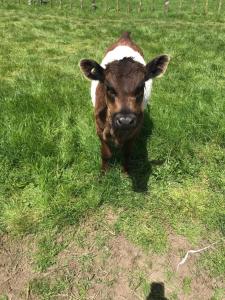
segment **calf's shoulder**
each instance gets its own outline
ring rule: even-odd
[[[96,94],[95,111],[95,115],[96,127],[98,135],[102,138],[102,135],[107,122],[107,107],[105,99],[105,91],[104,86],[103,84],[99,82],[96,88]]]

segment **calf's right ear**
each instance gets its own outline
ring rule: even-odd
[[[145,80],[147,80],[159,77],[163,75],[165,73],[170,60],[170,57],[167,55],[161,55],[155,58],[146,65],[146,71]]]
[[[84,59],[80,61],[80,67],[82,71],[87,78],[91,80],[98,80],[102,82],[104,81],[104,70],[96,61],[87,59]]]

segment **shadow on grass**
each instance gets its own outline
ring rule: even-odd
[[[147,143],[151,136],[153,128],[153,124],[151,119],[150,118],[148,113],[145,113],[144,118],[144,122],[143,127],[138,138],[137,138],[133,151],[130,168],[129,175],[132,181],[133,189],[136,192],[146,192],[149,178],[152,172],[152,165],[148,158]]]
[[[146,299],[147,300],[168,300],[165,296],[165,290],[164,283],[160,282],[153,282],[151,285],[151,289],[149,294]]]
[[[144,116],[144,123],[142,128],[140,134],[134,144],[132,151],[128,174],[131,179],[133,191],[141,193],[146,192],[148,188],[148,184],[149,178],[152,172],[152,166],[157,165],[162,165],[164,162],[164,160],[148,160],[148,154],[147,145],[151,137],[153,129],[153,123],[147,111]],[[110,162],[112,166],[119,164],[121,165],[122,161],[121,153],[121,149],[117,148],[113,145],[111,145],[113,151],[113,157]]]

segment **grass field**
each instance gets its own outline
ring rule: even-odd
[[[112,17],[93,15],[84,19],[84,13],[45,7],[30,7],[6,4],[0,10],[0,207],[0,299],[101,299],[129,299],[161,299],[155,295],[152,283],[161,281],[165,287],[165,296],[169,299],[222,300],[224,295],[225,257],[224,245],[225,217],[225,30],[224,16],[197,16],[181,14],[177,16],[170,14],[166,17],[156,11],[151,18],[132,15]],[[103,178],[100,174],[99,141],[95,133],[93,114],[89,93],[90,84],[81,74],[78,65],[80,58],[91,58],[100,61],[107,46],[115,40],[125,30],[131,31],[134,39],[144,50],[146,61],[161,53],[170,53],[172,60],[164,77],[155,81],[150,108],[146,111],[144,127],[133,156],[133,165],[135,169],[131,178],[121,173],[120,165],[116,159],[109,173]],[[188,250],[200,248],[218,241],[211,249],[193,256],[176,272],[176,266]],[[145,147],[148,152],[148,161],[144,160]]]

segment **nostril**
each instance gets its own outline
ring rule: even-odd
[[[134,117],[128,117],[127,124],[130,126],[135,126],[136,122],[136,118]]]
[[[135,119],[132,117],[127,117],[127,124],[132,125],[134,123]]]
[[[116,121],[116,122],[118,126],[122,125],[122,122],[120,118],[119,117]]]
[[[117,122],[120,126],[121,125],[126,124],[126,118],[124,117],[120,117]]]

